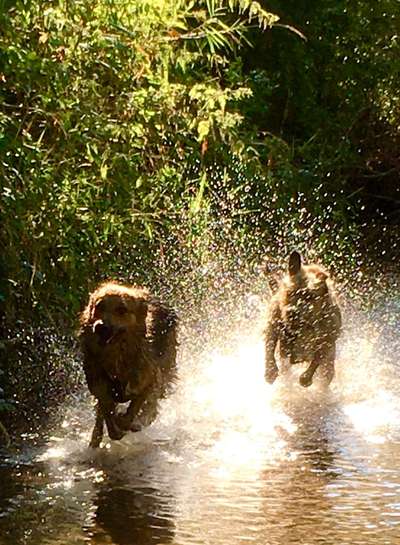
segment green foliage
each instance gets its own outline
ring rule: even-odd
[[[320,189],[337,205],[336,218],[346,230],[353,219],[345,197],[347,193],[359,194],[349,179],[368,173],[375,176],[390,167],[389,146],[398,135],[398,40],[394,28],[399,6],[389,0],[377,6],[359,2],[328,2],[323,9],[316,3],[270,1],[267,8],[249,0],[167,0],[58,2],[17,1],[4,4],[1,14],[0,100],[1,212],[0,302],[11,325],[23,308],[28,312],[63,314],[67,320],[78,310],[84,290],[100,277],[120,275],[124,263],[138,280],[146,274],[163,241],[181,218],[191,218],[193,233],[205,232],[211,220],[210,201],[237,198],[238,215],[250,223],[250,211],[283,210],[302,194],[312,217],[321,213]],[[259,183],[263,206],[252,203],[243,211],[253,181],[231,174],[228,195],[211,190],[210,165],[231,165],[234,156],[241,162],[250,161]],[[256,217],[267,232],[274,229],[260,217]],[[254,25],[272,32],[255,34]],[[269,10],[279,13],[282,23]],[[380,136],[380,149],[373,145]]]
[[[141,256],[143,272],[153,243],[173,218],[188,193],[183,175],[189,164],[201,163],[207,147],[209,157],[220,154],[220,143],[233,150],[242,148],[240,126],[242,119],[236,104],[250,92],[239,83],[230,87],[223,86],[223,75],[228,65],[227,54],[244,39],[246,26],[254,20],[264,29],[277,19],[254,2],[245,1],[215,2],[196,2],[149,0],[136,1],[60,2],[17,2],[4,19],[1,41],[0,145],[2,161],[1,211],[4,228],[2,236],[4,279],[0,288],[9,320],[13,320],[20,300],[41,313],[56,307],[69,316],[78,309],[81,289],[96,276],[113,274],[119,256],[133,252]]]
[[[11,400],[6,398],[5,392],[1,386],[4,380],[4,372],[2,368],[0,368],[0,416],[2,412],[10,412],[14,410],[14,405]],[[1,422],[0,420],[0,434],[1,432]]]
[[[350,194],[359,189],[362,194],[386,192],[383,185],[395,184],[398,173],[398,147],[400,122],[398,74],[400,70],[400,46],[398,37],[399,3],[391,0],[381,2],[347,1],[306,2],[271,0],[268,4],[269,8],[280,15],[282,24],[276,25],[266,40],[254,35],[255,49],[244,56],[253,95],[246,108],[245,120],[255,124],[258,134],[267,135],[260,143],[259,151],[267,158],[270,151],[270,134],[285,139],[294,150],[294,160],[310,170],[329,187],[339,183]],[[306,40],[299,39],[296,34],[281,30],[286,23],[301,31]],[[394,204],[394,192],[383,195]]]

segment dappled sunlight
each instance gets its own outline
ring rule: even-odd
[[[377,393],[373,398],[354,403],[350,403],[344,406],[343,410],[350,420],[355,429],[364,436],[367,441],[374,443],[381,444],[388,440],[392,440],[392,432],[399,429],[400,415],[400,406],[398,397],[395,397],[394,393],[387,390],[383,390]]]

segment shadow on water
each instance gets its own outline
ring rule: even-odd
[[[315,385],[305,391],[297,383],[298,370],[270,387],[263,381],[263,352],[257,320],[263,304],[252,299],[253,316],[230,326],[228,318],[218,315],[215,329],[211,320],[206,331],[218,331],[217,338],[208,343],[200,333],[194,346],[193,327],[183,328],[180,357],[180,379],[174,395],[163,402],[158,420],[145,431],[127,436],[120,442],[108,443],[94,453],[87,446],[93,415],[87,399],[76,400],[61,407],[63,422],[50,431],[45,444],[28,445],[18,453],[4,455],[0,470],[0,545],[41,544],[73,545],[82,543],[126,545],[171,544],[177,545],[266,543],[270,545],[304,543],[309,545],[364,544],[385,545],[400,537],[400,473],[397,461],[400,455],[400,382],[396,357],[398,351],[397,328],[390,324],[384,313],[371,317],[348,309],[344,334],[340,342],[336,378],[330,390],[324,392]]]

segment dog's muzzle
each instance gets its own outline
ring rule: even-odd
[[[93,325],[93,331],[99,338],[102,343],[108,343],[113,337],[115,332],[114,331],[112,327],[104,323],[100,320],[97,320]]]

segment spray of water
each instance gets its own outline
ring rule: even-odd
[[[161,403],[159,418],[151,427],[141,433],[128,435],[121,443],[107,442],[98,455],[86,450],[92,417],[88,398],[60,408],[65,415],[60,429],[56,430],[42,459],[70,457],[73,451],[83,458],[101,456],[106,452],[132,452],[154,443],[169,445],[182,456],[198,456],[201,461],[211,456],[225,468],[254,467],[255,461],[275,463],[294,454],[287,440],[303,426],[324,425],[324,416],[340,415],[337,433],[343,421],[368,441],[383,443],[399,433],[400,385],[396,355],[399,349],[394,311],[388,304],[373,315],[356,308],[353,303],[344,303],[344,330],[338,346],[336,377],[329,390],[323,390],[317,385],[304,389],[298,383],[300,366],[271,386],[264,382],[262,329],[268,298],[264,277],[257,281],[250,280],[238,287],[235,283],[225,281],[223,289],[225,301],[220,294],[208,300],[202,298],[202,308],[187,314],[185,308],[181,309],[179,364],[179,376],[174,393]]]
[[[63,425],[55,427],[46,447],[37,454],[36,460],[51,477],[45,494],[71,511],[89,535],[111,534],[118,544],[118,530],[126,539],[119,516],[120,511],[132,517],[140,543],[144,540],[141,525],[153,527],[152,534],[167,543],[173,534],[177,543],[216,542],[242,543],[240,536],[261,540],[271,521],[296,520],[299,539],[305,540],[311,519],[315,536],[325,539],[330,531],[336,540],[334,520],[320,514],[330,511],[331,502],[350,527],[358,522],[351,514],[377,493],[376,485],[368,486],[379,470],[388,519],[396,509],[392,506],[392,462],[400,436],[400,382],[396,357],[399,348],[393,313],[387,305],[372,315],[346,303],[344,331],[339,343],[336,377],[328,391],[316,385],[304,390],[298,383],[299,368],[270,386],[264,382],[262,330],[263,318],[268,299],[260,294],[253,283],[254,290],[244,290],[236,299],[234,283],[226,286],[230,296],[225,305],[208,305],[214,311],[200,323],[181,315],[179,378],[174,393],[161,404],[159,417],[154,424],[142,432],[128,435],[120,442],[107,441],[95,453],[87,448],[93,417],[89,398],[78,399],[63,405]],[[271,543],[279,543],[287,534],[275,521],[272,532],[266,531]],[[361,483],[356,502],[350,492],[357,482]],[[306,505],[312,505],[317,514],[306,515]],[[75,507],[75,501],[88,502],[89,508]],[[231,301],[235,301],[236,314],[232,312]],[[139,513],[133,506],[140,504]],[[149,512],[157,514],[149,519]]]
[[[93,408],[86,391],[61,405],[45,447],[30,451],[30,457],[49,477],[44,486],[46,500],[66,506],[75,527],[84,528],[87,536],[112,535],[115,543],[128,543],[124,529],[129,518],[135,521],[131,528],[151,528],[158,543],[223,543],[266,542],[274,544],[305,542],[312,519],[315,544],[332,532],[332,542],[339,542],[342,534],[334,532],[338,515],[350,529],[359,513],[351,496],[352,487],[360,481],[359,508],[363,510],[370,500],[367,494],[380,494],[388,526],[399,511],[390,498],[397,481],[393,476],[393,456],[397,456],[400,437],[400,382],[398,366],[400,311],[396,290],[373,299],[371,295],[382,294],[384,284],[368,280],[356,265],[357,257],[345,268],[346,256],[340,248],[342,234],[335,239],[329,209],[315,226],[298,196],[284,222],[285,210],[259,214],[249,236],[237,218],[239,208],[234,198],[226,200],[220,214],[193,220],[193,214],[183,218],[161,246],[149,276],[149,284],[176,308],[180,317],[179,377],[173,394],[161,403],[158,419],[143,432],[127,435],[120,442],[107,441],[94,452],[87,447],[93,419]],[[292,248],[297,247],[310,259],[330,256],[337,273],[344,320],[343,334],[339,340],[335,379],[327,391],[314,384],[305,390],[298,384],[298,366],[271,386],[264,382],[262,329],[269,298],[264,268],[265,261],[279,270]],[[315,243],[317,229],[327,235]],[[142,532],[136,542],[147,543]],[[381,487],[369,485],[372,476]],[[264,224],[270,225],[270,233],[263,233]],[[306,513],[312,504],[317,515]],[[126,280],[137,281],[134,272]],[[258,197],[253,187],[247,194]],[[270,194],[272,203],[279,198]],[[371,521],[372,530],[379,522]]]

